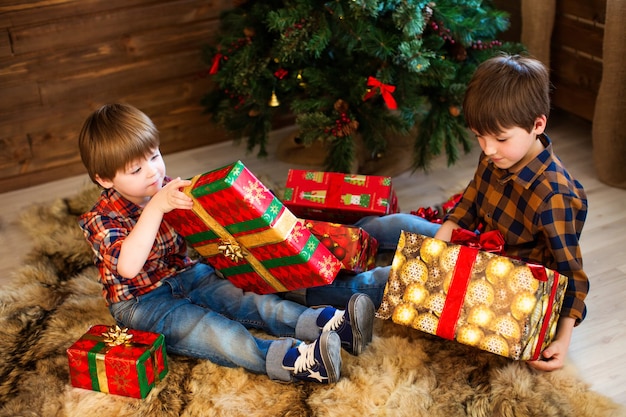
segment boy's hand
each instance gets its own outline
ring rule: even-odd
[[[150,202],[157,207],[163,213],[167,213],[175,209],[191,209],[193,205],[193,201],[192,198],[183,193],[180,189],[191,184],[191,180],[184,180],[179,177],[172,180],[153,196]]]
[[[536,361],[527,361],[528,365],[535,369],[542,371],[553,371],[561,368],[564,366],[567,353],[570,345],[572,332],[575,324],[575,319],[570,317],[561,317],[558,322],[556,337],[552,342],[542,353],[542,358]]]

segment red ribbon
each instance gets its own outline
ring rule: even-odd
[[[219,65],[220,61],[223,56],[224,55],[218,52],[214,55],[211,68],[209,72],[209,74],[213,75],[217,73],[219,69]]]
[[[458,193],[458,194],[453,195],[448,201],[442,204],[443,214],[447,214],[458,202],[461,198],[462,197],[462,193]]]
[[[460,228],[452,230],[452,235],[450,241],[450,243],[458,244],[487,252],[490,252],[498,254],[504,254],[505,239],[499,230],[494,230],[478,234],[472,232],[466,229]]]
[[[416,211],[411,211],[411,214],[421,217],[430,222],[439,224],[442,223],[442,219],[438,217],[439,215],[439,211],[430,207],[424,208],[425,207],[421,207]]]
[[[396,101],[392,95],[396,88],[394,85],[384,84],[375,78],[370,76],[367,82],[367,86],[373,88],[363,97],[363,101],[365,101],[372,97],[376,94],[376,89],[379,90],[387,106],[391,110],[397,109],[397,105]]]
[[[279,79],[282,80],[288,73],[288,71],[283,68],[279,68],[278,70],[274,72],[274,76]]]

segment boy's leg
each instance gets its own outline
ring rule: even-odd
[[[421,217],[415,215],[404,213],[397,213],[379,217],[375,216],[369,216],[361,219],[354,224],[363,229],[371,236],[377,239],[379,246],[379,251],[395,251],[402,230],[427,236],[433,237],[441,226],[440,224],[433,223]]]

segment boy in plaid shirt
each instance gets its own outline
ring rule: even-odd
[[[482,151],[475,174],[456,205],[445,217],[442,225],[431,223],[419,217],[403,213],[379,217],[367,217],[355,223],[378,240],[380,249],[395,250],[401,230],[432,236],[445,241],[450,240],[453,229],[460,227],[471,230],[499,230],[506,240],[506,255],[546,266],[568,277],[568,284],[555,339],[544,351],[542,360],[528,363],[538,370],[554,370],[562,367],[569,347],[573,328],[582,322],[586,314],[585,298],[589,288],[589,281],[582,267],[582,258],[579,240],[587,213],[587,201],[583,186],[570,175],[553,151],[550,139],[544,134],[550,109],[550,87],[549,72],[542,63],[529,57],[501,55],[487,60],[478,67],[468,86],[463,105],[464,116],[468,126],[475,135]],[[330,285],[306,290],[306,304],[313,305],[322,301],[335,304],[344,300],[354,292],[366,292],[379,306],[391,267],[380,267],[351,277],[340,276]]]
[[[158,131],[147,116],[132,106],[113,104],[100,107],[86,121],[78,138],[81,157],[91,179],[104,189],[94,208],[80,217],[79,223],[87,240],[92,247],[103,287],[103,293],[113,317],[121,326],[164,334],[168,352],[210,360],[219,365],[244,368],[252,372],[266,374],[272,379],[283,381],[299,380],[326,383],[336,382],[340,375],[342,347],[352,354],[359,355],[372,339],[374,308],[371,300],[363,294],[356,294],[350,298],[344,311],[331,307],[312,309],[273,295],[245,293],[228,281],[220,278],[208,264],[192,262],[188,257],[185,241],[163,218],[163,214],[175,209],[192,209],[192,199],[179,190],[191,181],[165,177],[165,165],[160,153]],[[250,333],[249,328],[261,329],[280,338],[270,339],[255,337]]]

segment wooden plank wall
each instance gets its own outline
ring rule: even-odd
[[[77,150],[77,136],[83,121],[92,110],[107,102],[125,102],[135,105],[151,117],[161,132],[162,151],[166,153],[193,148],[227,139],[224,131],[212,126],[199,101],[210,88],[201,54],[202,45],[211,41],[218,28],[220,12],[233,6],[231,1],[203,0],[3,0],[0,4],[0,192],[31,186],[84,172]]]
[[[602,76],[602,51],[606,5],[606,0],[557,0],[555,22],[552,36],[551,57],[552,81],[554,85],[553,105],[592,122],[596,99]]]

